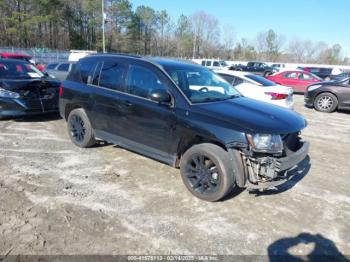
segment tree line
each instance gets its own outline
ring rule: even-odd
[[[344,64],[350,63],[349,59],[342,55],[342,46],[338,44],[330,45],[324,42],[296,39],[287,40],[284,36],[271,29],[257,34],[254,39],[237,39],[232,25],[221,26],[217,18],[203,11],[198,11],[190,15],[181,15],[176,18],[170,17],[166,10],[155,10],[151,7],[142,5],[134,8],[129,0],[105,0],[105,21],[106,51],[111,52],[132,53],[137,54],[189,58],[219,58],[227,60],[258,60],[309,63]],[[101,0],[0,0],[1,30],[0,46],[28,48],[32,47],[65,50],[74,49],[95,50],[102,51],[102,23]]]

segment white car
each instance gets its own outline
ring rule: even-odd
[[[229,66],[224,60],[212,59],[193,59],[192,61],[199,64],[212,70],[226,70],[230,68],[230,64]]]
[[[230,70],[215,70],[215,72],[225,79],[225,80],[231,84],[243,95],[247,97],[266,102],[283,107],[290,109],[293,109],[294,105],[293,98],[293,89],[290,87],[282,86],[268,80],[261,76],[246,72],[242,72]]]

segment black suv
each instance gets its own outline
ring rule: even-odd
[[[180,169],[183,181],[191,193],[204,200],[217,201],[229,193],[235,187],[266,187],[281,181],[281,172],[294,167],[308,155],[308,143],[301,140],[299,133],[306,125],[304,118],[292,111],[244,97],[223,79],[211,71],[199,65],[179,61],[156,58],[146,58],[124,55],[93,55],[80,60],[61,87],[59,104],[61,116],[67,120],[69,134],[73,143],[80,147],[89,147],[94,145],[97,137],[150,157]]]

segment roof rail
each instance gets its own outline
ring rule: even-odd
[[[92,56],[97,55],[116,55],[128,57],[139,58],[144,58],[141,56],[132,54],[124,53],[97,53],[95,54],[91,54]]]

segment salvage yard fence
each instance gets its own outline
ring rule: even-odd
[[[10,53],[23,54],[32,56],[34,61],[39,63],[46,64],[57,62],[61,62],[68,61],[68,59],[70,52],[68,51],[57,50],[53,50],[46,48],[24,48],[4,47],[0,47],[0,53]]]

